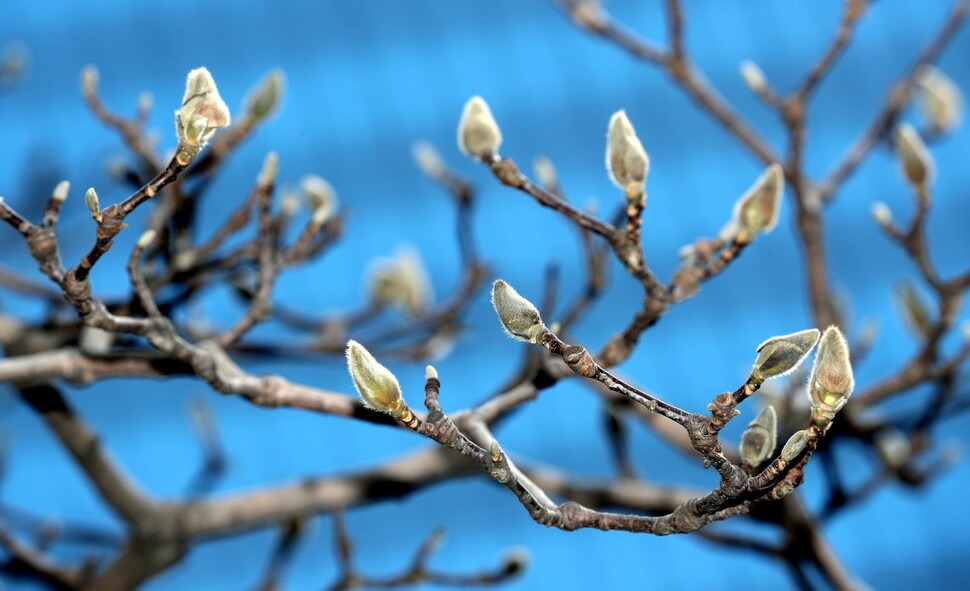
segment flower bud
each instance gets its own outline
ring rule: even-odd
[[[923,65],[917,70],[915,79],[919,93],[919,102],[923,115],[933,132],[942,134],[952,131],[959,123],[962,117],[963,99],[959,87],[944,73],[930,65]]]
[[[904,320],[917,336],[925,339],[931,333],[931,315],[929,306],[911,281],[903,281],[896,286],[895,292]]]
[[[80,83],[82,94],[86,97],[94,94],[97,90],[99,82],[99,72],[96,66],[89,64],[82,68],[80,79]]]
[[[375,359],[364,347],[354,340],[350,340],[347,345],[346,352],[349,372],[356,388],[365,406],[373,410],[386,413],[396,417],[408,408],[401,394],[401,389],[397,379],[388,369],[379,363]]]
[[[281,70],[273,70],[267,74],[247,96],[245,111],[255,121],[260,121],[271,115],[278,105],[285,79]]]
[[[268,188],[274,184],[277,176],[279,159],[278,154],[274,151],[269,151],[264,159],[263,165],[258,176],[257,184],[261,187]]]
[[[335,204],[336,200],[336,193],[331,184],[318,175],[311,174],[303,177],[301,180],[300,186],[309,209],[315,211],[322,206],[328,205],[331,206]]]
[[[636,135],[633,127],[624,110],[619,110],[610,119],[607,142],[606,159],[606,165],[612,182],[625,191],[628,196],[638,195],[644,192],[645,180],[649,170],[649,158]]]
[[[398,306],[412,315],[419,315],[427,309],[433,299],[431,284],[421,258],[417,251],[411,248],[401,248],[393,258],[377,262],[371,275],[370,296],[374,303],[383,306]]]
[[[96,221],[100,221],[101,217],[101,213],[99,199],[95,189],[92,187],[85,192],[85,203],[89,210],[92,216]]]
[[[808,434],[807,430],[801,430],[794,433],[785,444],[781,453],[782,459],[787,463],[795,459],[805,448],[808,442]]]
[[[227,127],[230,123],[230,114],[228,108],[220,96],[211,74],[203,67],[191,71],[187,76],[186,87],[181,108],[176,113],[176,122],[179,141],[191,149],[186,151],[191,160],[196,155],[201,147],[205,145],[217,129]]]
[[[849,348],[840,330],[834,326],[830,326],[824,333],[818,346],[815,362],[808,386],[808,390],[813,410],[813,418],[817,417],[825,422],[830,422],[834,416],[847,402],[855,385],[849,355]]]
[[[767,83],[765,75],[761,68],[755,63],[749,60],[743,60],[739,66],[739,72],[744,82],[749,89],[756,94],[763,92],[767,87]]]
[[[67,199],[70,186],[70,182],[65,180],[58,183],[55,187],[52,194],[52,200],[63,203]]]
[[[740,445],[740,454],[743,461],[750,466],[758,467],[770,457],[776,446],[777,416],[773,406],[766,406],[754,420],[750,422],[747,430],[743,433]]]
[[[739,241],[750,242],[758,232],[766,233],[772,230],[777,223],[780,209],[780,201],[784,186],[784,176],[782,168],[778,163],[771,163],[752,186],[736,203],[734,210],[734,218],[737,222],[737,233],[736,237]]]
[[[820,336],[820,332],[814,328],[787,335],[770,338],[756,348],[759,354],[752,370],[752,375],[763,380],[769,378],[784,376],[797,368],[814,347]]]
[[[438,379],[438,373],[436,369],[431,365],[427,365],[425,371],[425,377],[426,381],[434,379]]]
[[[558,186],[558,176],[555,167],[550,159],[545,156],[538,156],[534,162],[534,168],[537,179],[542,187],[550,188]]]
[[[148,247],[155,239],[156,235],[156,230],[150,229],[144,232],[139,238],[137,242],[137,247],[143,249]]]
[[[927,187],[932,180],[934,168],[934,161],[918,132],[910,125],[906,123],[901,123],[896,128],[894,139],[895,147],[900,164],[905,177],[914,187]]]
[[[886,203],[879,201],[872,203],[871,210],[871,215],[878,225],[884,228],[889,227],[892,223],[892,214],[890,208]]]
[[[486,102],[479,96],[474,96],[466,103],[458,127],[458,144],[461,151],[465,154],[484,161],[497,154],[502,141],[501,132]]]
[[[547,329],[542,321],[538,311],[534,305],[515,291],[509,284],[500,279],[493,284],[492,297],[492,303],[506,332],[510,337],[527,342],[538,343]]]
[[[442,158],[436,147],[429,141],[421,140],[414,143],[412,147],[412,155],[416,164],[424,174],[433,179],[439,178],[445,170],[445,166]]]

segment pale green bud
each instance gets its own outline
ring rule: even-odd
[[[759,354],[752,370],[752,375],[764,379],[784,376],[797,368],[818,342],[821,333],[814,328],[783,336],[773,337],[763,342],[757,349]]]
[[[790,462],[796,458],[805,448],[808,442],[808,434],[807,430],[801,430],[794,433],[785,444],[781,453],[782,459],[786,462]]]
[[[356,388],[365,406],[373,410],[397,416],[407,407],[402,396],[401,389],[397,379],[388,369],[376,361],[374,357],[361,345],[357,341],[350,340],[347,345],[346,352],[349,372]]]
[[[246,99],[246,111],[251,118],[256,121],[261,121],[271,114],[277,108],[285,81],[284,73],[279,70],[273,70],[267,74],[249,94]]]
[[[906,179],[915,187],[925,187],[931,183],[934,171],[934,161],[925,144],[917,131],[907,123],[900,123],[896,128],[894,138],[895,147],[901,168]]]
[[[502,134],[486,102],[479,96],[474,96],[465,104],[458,128],[458,146],[463,153],[484,161],[497,154],[502,141]]]
[[[782,167],[777,163],[771,163],[747,192],[736,202],[733,216],[737,223],[737,239],[747,242],[753,239],[758,232],[767,233],[775,227],[779,216],[781,197],[784,187],[784,175]]]
[[[813,415],[831,421],[836,413],[847,403],[854,387],[854,380],[849,355],[849,348],[840,330],[835,326],[830,326],[823,334],[819,344],[813,369],[808,386],[808,390],[813,410]]]
[[[638,195],[644,191],[645,180],[649,170],[649,158],[636,134],[634,129],[625,112],[621,109],[611,117],[608,132],[606,156],[606,165],[612,182],[625,191],[627,195]]]
[[[500,279],[493,284],[492,297],[492,303],[506,332],[510,337],[532,343],[538,343],[543,335],[547,330],[541,319],[539,312],[533,304],[519,294],[507,283]]]
[[[740,455],[744,462],[753,467],[758,467],[768,459],[774,451],[777,441],[777,416],[773,406],[766,406],[755,419],[750,422],[747,430],[743,433],[740,445]]]

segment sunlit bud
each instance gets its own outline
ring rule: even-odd
[[[154,102],[154,97],[152,93],[148,92],[142,92],[138,98],[137,108],[139,113],[146,114],[150,112],[153,106]]]
[[[418,252],[412,248],[400,248],[394,258],[376,262],[372,274],[370,287],[372,301],[383,306],[391,305],[400,307],[413,315],[419,315],[427,309],[432,300],[432,291],[426,270]]]
[[[436,369],[431,365],[427,365],[425,371],[425,378],[427,382],[433,379],[438,379],[438,373]]]
[[[740,454],[743,461],[750,466],[755,467],[759,466],[769,458],[774,451],[776,445],[777,417],[773,406],[766,406],[749,425],[747,430],[743,433],[740,445]]]
[[[805,448],[808,442],[808,434],[807,430],[801,430],[796,432],[791,436],[782,449],[781,456],[785,462],[790,462],[796,458]]]
[[[915,80],[920,93],[920,105],[923,115],[929,124],[932,131],[936,133],[946,133],[952,131],[959,123],[962,117],[963,99],[960,89],[947,75],[930,65],[924,65],[917,70]]]
[[[628,195],[638,195],[644,191],[645,180],[649,170],[649,158],[636,135],[633,127],[624,110],[619,110],[611,117],[608,132],[606,156],[606,164],[611,180]]]
[[[277,176],[279,159],[275,150],[267,153],[257,180],[258,185],[264,188],[268,188],[274,184]]]
[[[502,141],[501,132],[486,102],[479,96],[474,96],[466,103],[458,127],[458,145],[463,153],[484,161],[497,154]]]
[[[534,305],[515,291],[509,284],[500,279],[493,284],[492,297],[492,303],[506,332],[510,337],[532,343],[538,343],[542,336],[547,330],[541,319],[538,311]]]
[[[85,203],[94,219],[100,221],[101,216],[99,199],[95,189],[92,187],[87,190],[85,194]]]
[[[442,157],[436,147],[430,142],[423,140],[419,140],[412,145],[412,155],[416,164],[423,173],[431,178],[439,178],[445,169]]]
[[[376,361],[374,357],[361,345],[357,341],[350,340],[347,345],[346,352],[349,372],[356,388],[365,406],[373,410],[397,416],[407,408],[401,393],[401,389],[397,379],[388,369]]]
[[[763,92],[767,87],[767,83],[765,75],[761,68],[755,63],[749,60],[743,60],[739,66],[739,72],[744,82],[752,92],[757,94]]]
[[[928,336],[931,330],[931,316],[928,305],[913,283],[909,281],[903,281],[896,285],[895,293],[901,312],[906,323],[918,337],[924,338]]]
[[[871,210],[871,214],[876,223],[885,228],[891,226],[892,222],[892,214],[890,208],[886,203],[879,201],[872,203]]]
[[[156,235],[156,231],[152,229],[149,229],[142,234],[137,242],[137,246],[143,249],[149,246],[155,239]]]
[[[99,72],[96,66],[88,64],[82,68],[80,79],[80,84],[83,95],[88,96],[96,93],[99,82]]]
[[[813,415],[830,423],[834,416],[848,401],[854,386],[854,380],[849,355],[849,348],[840,330],[833,325],[825,330],[819,343],[812,374],[809,380],[808,389],[813,411]]]
[[[58,183],[55,187],[52,194],[52,200],[60,202],[64,202],[68,196],[70,185],[69,181],[65,180]]]
[[[765,379],[783,376],[794,370],[807,356],[819,340],[820,332],[814,328],[783,336],[774,337],[763,342],[757,349],[759,354],[754,364],[752,375],[760,379]]]
[[[182,106],[176,114],[176,122],[179,139],[190,147],[201,148],[211,137],[217,129],[227,127],[230,123],[230,111],[220,96],[212,76],[205,67],[193,70],[188,74]],[[192,158],[199,151],[193,150]]]
[[[247,96],[245,103],[245,112],[255,121],[263,120],[275,110],[279,103],[285,81],[282,71],[278,70],[273,70],[265,76]]]
[[[760,232],[766,233],[772,230],[777,223],[780,209],[781,197],[784,187],[784,175],[782,167],[777,163],[772,163],[737,202],[734,211],[734,218],[737,222],[737,239],[746,242],[752,241],[756,234]]]
[[[554,187],[558,185],[558,174],[551,160],[545,156],[538,156],[534,162],[534,168],[537,179],[542,187]]]
[[[303,177],[300,184],[300,187],[303,193],[307,204],[310,209],[315,211],[320,207],[326,205],[333,205],[336,201],[336,193],[331,184],[321,177],[317,175],[311,174]]]
[[[900,123],[896,128],[894,140],[896,150],[903,173],[906,178],[913,186],[920,187],[928,186],[932,179],[934,166],[934,162],[924,142],[915,129],[907,123]]]

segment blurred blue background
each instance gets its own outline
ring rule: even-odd
[[[549,2],[340,1],[74,2],[7,0],[0,9],[0,45],[17,38],[30,49],[30,69],[21,84],[0,94],[0,193],[19,210],[38,215],[48,193],[35,190],[68,178],[74,187],[61,225],[65,259],[74,261],[90,246],[93,230],[80,196],[95,185],[105,204],[128,194],[104,165],[125,152],[121,140],[90,117],[78,94],[78,72],[88,62],[100,68],[102,97],[114,110],[132,114],[141,91],[153,92],[156,106],[151,122],[166,149],[175,145],[172,119],[188,70],[205,64],[234,112],[249,88],[271,68],[283,68],[288,84],[282,110],[237,153],[202,207],[214,221],[246,195],[267,150],[280,152],[282,184],[295,184],[309,172],[331,181],[350,215],[343,241],[320,261],[283,276],[277,297],[313,314],[346,309],[365,298],[367,262],[409,243],[422,252],[439,298],[449,293],[460,276],[450,200],[412,165],[410,146],[417,138],[429,139],[479,190],[475,224],[484,257],[500,275],[529,298],[539,298],[545,266],[559,264],[566,298],[580,290],[584,267],[572,228],[522,195],[499,186],[485,170],[459,155],[454,133],[463,103],[475,93],[486,97],[506,137],[502,151],[527,169],[537,154],[551,157],[573,202],[595,200],[608,212],[621,200],[602,167],[606,122],[615,110],[625,108],[652,160],[644,235],[650,265],[666,280],[677,266],[677,248],[721,229],[735,200],[759,174],[761,165],[654,70],[574,28]],[[566,533],[535,525],[510,494],[479,478],[432,488],[400,501],[354,511],[347,517],[362,571],[377,575],[398,573],[426,534],[442,525],[449,534],[432,565],[467,571],[494,565],[509,547],[526,547],[532,559],[525,575],[508,588],[785,588],[792,585],[779,563],[708,544],[695,536],[659,538],[593,531]],[[375,464],[429,443],[396,430],[292,411],[264,411],[231,397],[220,397],[195,380],[113,381],[66,392],[132,474],[156,496],[179,496],[202,461],[185,408],[199,396],[213,405],[232,465],[215,495]],[[789,206],[775,232],[758,240],[728,271],[665,316],[622,370],[636,382],[691,410],[701,410],[715,393],[736,387],[746,375],[758,342],[811,324]],[[850,570],[878,589],[968,586],[965,497],[970,471],[965,460],[923,490],[890,487],[831,523],[827,534]],[[788,90],[830,41],[842,1],[687,2],[687,46],[712,83],[781,151],[782,127],[741,82],[736,68],[743,58],[757,61],[775,87]],[[882,236],[868,214],[872,201],[883,200],[904,220],[913,204],[890,153],[880,148],[846,186],[827,216],[832,278],[857,320],[878,322],[881,337],[856,379],[863,388],[912,354],[915,347],[892,301],[891,286],[915,273],[909,261]],[[885,0],[874,5],[849,52],[821,88],[809,117],[807,171],[823,176],[868,122],[887,89],[934,33],[952,3]],[[118,527],[42,424],[12,396],[0,397],[0,428],[8,440],[2,499],[58,519]],[[602,431],[599,401],[585,389],[567,383],[545,393],[501,429],[500,442],[514,455],[592,477],[614,472]],[[476,299],[455,353],[437,362],[446,411],[464,408],[493,392],[517,366],[522,346],[503,337],[485,295]],[[960,132],[932,146],[939,170],[931,228],[933,253],[944,276],[970,263],[968,133]],[[148,589],[247,589],[258,583],[277,534],[263,531],[198,546],[182,564],[151,581]],[[336,576],[329,518],[314,520],[284,581],[290,589],[318,589]],[[579,326],[576,335],[593,350],[624,325],[639,305],[639,288],[617,272],[609,291]],[[638,467],[651,480],[710,488],[716,480],[638,428],[632,438]],[[352,388],[340,358],[246,367],[341,391]],[[661,2],[615,1],[607,5],[616,18],[651,39],[664,39]],[[99,295],[127,293],[123,263],[138,232],[126,232],[93,275]],[[963,89],[970,88],[970,35],[963,31],[944,55],[940,65]],[[2,228],[3,265],[39,278],[19,236]],[[423,364],[389,363],[416,402],[423,385]],[[223,326],[242,312],[216,293],[207,312]],[[849,451],[843,462],[850,483],[864,480],[869,464]],[[946,422],[939,440],[967,442],[967,418]],[[823,474],[813,463],[802,491],[817,507]],[[37,313],[29,303],[4,295],[4,312]]]

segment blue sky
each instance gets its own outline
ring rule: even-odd
[[[595,199],[606,212],[621,200],[602,167],[605,133],[610,114],[624,107],[651,157],[644,236],[648,260],[662,278],[676,269],[678,247],[721,229],[735,200],[760,173],[761,166],[653,69],[578,31],[547,2],[446,2],[442,1],[302,2],[172,0],[167,3],[6,1],[0,43],[19,38],[31,49],[30,73],[19,87],[0,95],[0,193],[16,207],[37,213],[44,195],[26,194],[37,179],[70,180],[74,188],[62,223],[65,257],[78,256],[90,245],[91,227],[79,196],[94,185],[107,203],[126,196],[104,165],[124,150],[121,141],[88,115],[78,93],[78,72],[88,62],[99,66],[104,101],[117,110],[131,112],[141,91],[152,91],[156,107],[151,120],[163,146],[174,147],[173,116],[189,69],[207,65],[231,109],[238,109],[247,90],[272,67],[288,76],[284,108],[238,152],[201,210],[214,218],[244,197],[267,150],[279,152],[284,184],[312,172],[330,180],[350,214],[344,240],[325,259],[283,277],[277,297],[316,314],[351,307],[364,297],[367,263],[408,243],[424,255],[437,294],[448,294],[459,275],[448,198],[416,171],[409,154],[413,140],[428,138],[479,190],[475,224],[483,254],[499,275],[529,297],[538,298],[546,265],[558,263],[566,288],[579,289],[583,266],[572,228],[521,195],[501,187],[455,148],[455,126],[469,96],[484,95],[504,132],[503,152],[526,167],[539,153],[553,158],[569,196],[579,204]],[[424,534],[441,525],[450,533],[434,565],[473,569],[492,564],[511,546],[527,547],[532,557],[526,576],[509,587],[766,588],[790,585],[779,565],[741,552],[730,552],[690,537],[656,538],[619,533],[550,531],[533,523],[510,495],[478,478],[429,489],[406,500],[353,512],[347,520],[364,569],[387,574],[404,565]],[[370,465],[429,444],[404,432],[290,411],[268,412],[216,394],[193,380],[167,382],[109,382],[66,392],[132,473],[157,496],[179,495],[200,461],[185,409],[198,396],[212,403],[231,456],[231,470],[220,493]],[[790,206],[775,232],[760,239],[735,265],[661,320],[622,370],[631,379],[694,411],[744,379],[756,346],[768,336],[801,330],[810,323]],[[743,58],[756,61],[778,88],[789,89],[829,41],[842,3],[766,1],[688,4],[688,47],[709,79],[780,151],[782,126],[744,87],[736,69]],[[877,588],[942,587],[968,575],[955,565],[970,517],[938,513],[959,503],[970,479],[964,462],[923,491],[889,489],[830,524],[830,538],[851,569]],[[856,377],[864,385],[884,375],[914,348],[890,296],[891,286],[915,273],[907,260],[881,236],[868,214],[871,203],[880,199],[903,217],[913,204],[890,152],[877,150],[828,213],[832,277],[858,321],[878,322],[881,340]],[[807,171],[822,176],[864,127],[890,84],[931,37],[950,3],[877,2],[850,50],[820,90],[809,118]],[[105,510],[36,419],[12,397],[0,396],[0,429],[10,434],[10,456],[1,489],[5,499],[66,519],[111,523]],[[586,390],[567,384],[545,393],[499,432],[503,446],[521,457],[591,476],[610,476],[612,468],[600,427],[599,404]],[[523,348],[503,337],[485,296],[477,298],[455,354],[438,362],[446,410],[463,408],[491,394],[515,368]],[[939,166],[930,241],[944,275],[966,268],[970,138],[962,131],[932,147]],[[275,537],[268,531],[200,546],[183,564],[150,583],[149,589],[239,589],[255,585]],[[578,336],[594,351],[639,305],[638,287],[616,270],[610,290],[578,327]],[[667,451],[651,435],[636,431],[634,453],[642,472],[659,481],[713,487],[713,476]],[[292,589],[319,588],[335,576],[328,518],[314,521],[287,581]],[[250,366],[342,392],[351,388],[340,358],[309,362]],[[663,39],[660,1],[608,3],[616,17],[647,37]],[[93,277],[99,294],[125,293],[123,262],[137,234],[123,235]],[[965,89],[970,83],[970,34],[962,32],[941,60],[941,67]],[[8,268],[34,268],[17,236],[6,230],[2,264]],[[423,365],[393,364],[406,392],[421,392]],[[240,312],[217,297],[207,309],[216,322],[228,323]],[[940,439],[966,441],[966,418],[946,423]],[[817,502],[821,472],[815,466],[804,489],[810,504]],[[846,466],[864,472],[863,457],[847,449]],[[36,312],[15,299],[9,309]]]

